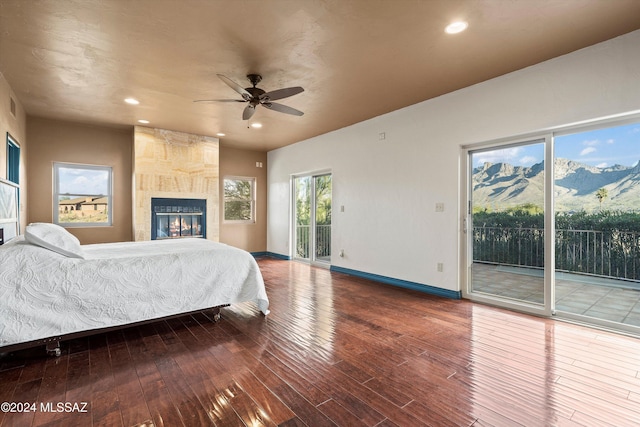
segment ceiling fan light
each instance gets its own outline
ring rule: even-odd
[[[257,122],[256,123],[252,123],[251,126],[251,127],[256,128],[261,128],[262,126],[262,124]]]
[[[140,102],[137,100],[133,98],[128,98],[124,99],[125,102],[131,105],[138,105]]]
[[[468,25],[468,23],[464,21],[457,21],[450,24],[445,28],[445,32],[449,34],[456,34],[461,32],[467,29]]]

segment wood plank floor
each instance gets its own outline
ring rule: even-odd
[[[259,260],[271,302],[271,314],[264,318],[251,303],[222,309],[223,318],[218,324],[201,314],[67,342],[59,359],[43,356],[42,349],[17,352],[0,359],[0,402],[35,403],[35,412],[0,413],[0,426],[335,426],[640,426],[640,340],[576,325],[523,315],[465,301],[448,300],[319,269],[298,263],[265,258]],[[58,402],[63,404],[61,413],[56,411]]]

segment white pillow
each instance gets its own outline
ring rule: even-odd
[[[50,223],[31,223],[26,227],[25,234],[25,238],[28,243],[42,247],[51,250],[67,257],[84,259],[84,254],[78,239],[61,226]]]

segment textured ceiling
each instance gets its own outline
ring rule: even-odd
[[[0,0],[0,69],[29,115],[85,123],[115,126],[136,126],[138,118],[150,120],[149,126],[210,136],[223,131],[222,144],[248,149],[269,150],[322,134],[586,47],[640,28],[640,0],[627,0],[171,0]],[[291,86],[302,86],[306,91],[278,102],[305,112],[304,117],[291,116],[259,107],[250,122],[262,122],[263,129],[252,129],[241,117],[245,103],[193,103],[197,99],[241,98],[215,75],[223,74],[245,87],[251,86],[245,76],[257,72],[264,77],[258,87],[268,91]],[[445,35],[444,26],[457,18],[469,21],[469,30],[457,35]],[[122,100],[131,96],[141,101],[139,106],[126,105]]]

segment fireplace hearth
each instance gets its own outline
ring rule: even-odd
[[[206,238],[206,199],[151,198],[151,240],[183,238]]]

